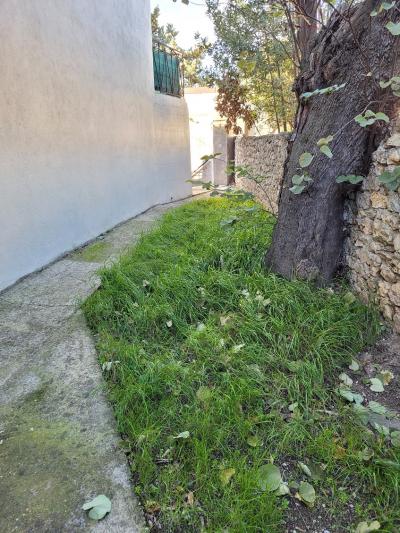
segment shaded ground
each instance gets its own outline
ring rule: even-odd
[[[102,532],[134,532],[142,529],[142,513],[132,492],[126,460],[119,447],[120,438],[115,429],[115,422],[103,390],[103,381],[91,335],[79,307],[80,302],[98,287],[97,269],[105,262],[110,263],[136,242],[142,232],[150,228],[168,207],[157,207],[102,236],[97,241],[23,280],[0,295],[0,531],[4,533],[76,531],[80,530]],[[112,500],[112,512],[99,524],[89,520],[81,509],[82,503],[103,492]]]

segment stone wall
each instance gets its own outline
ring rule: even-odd
[[[235,151],[235,165],[245,165],[251,167],[255,174],[265,176],[265,180],[259,185],[247,178],[241,178],[236,180],[237,186],[254,194],[262,202],[266,209],[276,215],[278,211],[278,202],[287,150],[289,134],[270,134],[268,135],[255,137],[245,136],[236,138]]]
[[[391,170],[400,163],[400,119],[392,127],[391,136],[381,144],[373,156],[373,164],[369,175],[362,185],[361,189],[347,205],[346,215],[348,226],[348,235],[345,245],[345,257],[349,272],[350,281],[354,289],[364,301],[375,301],[379,306],[387,320],[391,321],[396,331],[400,332],[400,196],[399,191],[390,191],[378,181],[377,176],[386,170]]]

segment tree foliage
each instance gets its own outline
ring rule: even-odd
[[[219,112],[228,118],[228,124],[237,130],[238,119],[242,119],[248,127],[258,118],[267,118],[269,124],[278,131],[286,131],[291,128],[294,115],[295,99],[291,91],[295,72],[294,55],[294,42],[290,35],[284,10],[277,4],[270,4],[264,0],[229,0],[223,4],[215,0],[206,0],[208,12],[213,21],[217,38],[211,49],[213,64],[210,74],[219,88]]]
[[[173,48],[181,51],[183,55],[183,62],[185,86],[190,87],[203,85],[207,83],[209,79],[203,67],[203,60],[210,46],[206,38],[201,37],[197,32],[194,37],[196,44],[187,50],[180,50],[176,39],[179,34],[173,24],[169,23],[165,25],[161,25],[159,20],[160,14],[160,8],[156,5],[151,14],[151,24],[153,37]]]

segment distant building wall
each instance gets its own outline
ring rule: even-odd
[[[1,151],[0,174],[0,289],[113,226],[155,204],[189,195],[191,190],[185,180],[190,177],[189,133],[187,108],[184,100],[154,93],[153,77],[150,12],[149,0],[8,0],[0,3],[0,39],[2,46],[0,57],[0,139]]]
[[[234,159],[234,153],[232,141],[233,137],[228,134],[225,129],[225,119],[220,116],[216,110],[216,104],[217,90],[213,88],[203,87],[187,88],[184,95],[188,105],[189,112],[191,155],[191,165],[193,173],[200,166],[202,162],[201,158],[205,155],[219,153],[218,157],[209,161],[202,167],[202,171],[197,177],[204,181],[210,181],[215,185],[227,185],[229,180],[226,171],[229,162]]]
[[[278,212],[278,202],[283,176],[284,163],[286,159],[289,134],[271,134],[260,136],[245,136],[236,138],[235,147],[235,164],[250,167],[255,174],[266,177],[260,186],[250,179],[244,178],[237,179],[236,183],[238,187],[253,193],[263,204],[267,210],[276,215]]]
[[[187,88],[185,91],[185,99],[188,105],[191,152],[191,168],[193,172],[201,165],[201,156],[213,154],[213,128],[214,120],[221,118],[215,110],[217,90],[212,88],[202,87],[200,88]],[[210,162],[206,167],[211,167]],[[211,177],[207,174],[211,180]]]

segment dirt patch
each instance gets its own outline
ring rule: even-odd
[[[358,358],[362,371],[357,373],[349,371],[348,373],[353,379],[353,384],[352,389],[363,394],[367,401],[376,401],[384,405],[389,409],[396,411],[400,411],[400,335],[392,333],[384,336],[373,346],[364,351]],[[379,375],[383,371],[388,371],[392,373],[394,377],[385,387],[384,392],[377,393],[370,390],[370,384],[369,379],[373,378]]]

